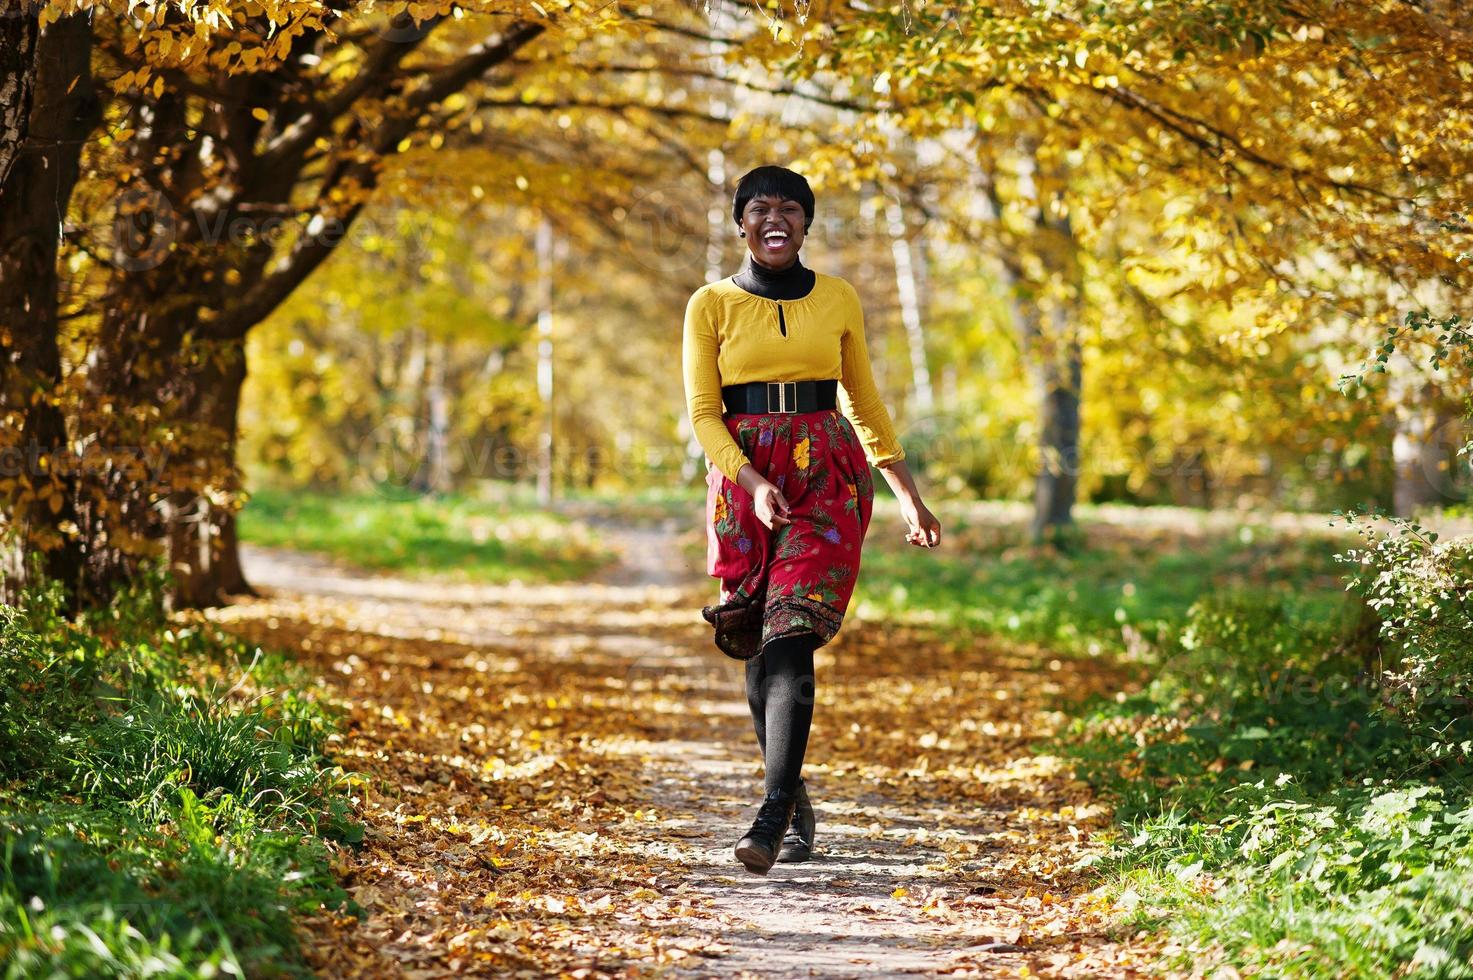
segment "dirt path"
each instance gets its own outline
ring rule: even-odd
[[[569,585],[466,586],[369,575],[292,553],[246,549],[247,575],[265,594],[217,612],[230,628],[263,644],[294,649],[321,674],[324,693],[350,706],[346,735],[334,753],[352,772],[367,839],[339,869],[364,917],[323,919],[313,925],[313,964],[327,976],[895,976],[1127,976],[1150,956],[1104,937],[1107,912],[1072,865],[1091,849],[1108,816],[1053,760],[1029,754],[1028,742],[1064,720],[1056,698],[1112,688],[1115,679],[1095,665],[1062,662],[1043,653],[951,643],[851,617],[841,635],[818,654],[820,697],[805,771],[819,814],[818,856],[806,865],[777,865],[766,878],[748,874],[729,854],[760,799],[761,771],[740,685],[740,665],[716,652],[697,610],[714,597],[714,584],[684,559],[674,524],[604,527],[626,551],[623,562],[591,581]]]

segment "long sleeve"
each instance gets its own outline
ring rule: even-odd
[[[846,283],[850,306],[841,340],[841,358],[842,370],[839,408],[851,421],[872,465],[882,466],[905,459],[905,452],[895,433],[892,419],[882,401],[873,377],[865,338],[863,309],[857,292],[852,285]]]
[[[682,364],[687,409],[694,434],[714,466],[734,482],[743,465],[750,462],[728,429],[724,420],[718,360],[719,347],[715,326],[705,305],[710,295],[703,287],[693,294],[687,304],[683,329]]]

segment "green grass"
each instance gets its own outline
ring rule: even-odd
[[[1424,733],[1384,707],[1376,670],[1361,658],[1344,621],[1275,590],[1242,588],[1206,593],[1187,610],[1185,622],[1151,652],[1149,682],[1138,692],[1100,701],[1081,710],[1072,728],[1049,746],[1115,802],[1120,834],[1097,868],[1111,883],[1128,928],[1163,929],[1179,943],[1170,967],[1185,970],[1229,965],[1275,977],[1473,977],[1473,899],[1466,886],[1473,863],[1473,767],[1465,756],[1430,757]]]
[[[34,590],[21,606],[0,612],[0,809],[0,976],[308,976],[292,923],[299,914],[350,904],[332,875],[330,847],[361,839],[362,829],[350,821],[343,774],[321,754],[337,718],[313,693],[312,681],[281,657],[243,644],[203,623],[168,619],[158,606],[159,579],[151,577],[109,607],[72,625],[58,617],[54,591]]]
[[[688,486],[651,485],[631,490],[575,490],[562,494],[557,504],[558,512],[570,515],[604,515],[617,514],[622,520],[641,521],[660,521],[673,519],[679,522],[688,522],[693,516],[699,522],[706,492],[704,485]]]
[[[1373,689],[1318,646],[1306,645],[1277,655],[1266,673],[1246,668],[1261,652],[1220,645],[1201,657],[1170,662],[1137,696],[1096,704],[1053,746],[1117,803],[1118,837],[1095,869],[1109,881],[1127,928],[1165,929],[1181,948],[1169,965],[1182,970],[1228,964],[1278,977],[1473,977],[1473,896],[1466,887],[1473,868],[1473,771],[1465,760],[1429,766],[1415,734],[1378,709]],[[1202,696],[1200,680],[1209,675],[1218,691]]]
[[[240,537],[246,542],[328,555],[370,569],[488,583],[569,581],[582,577],[610,561],[614,556],[594,531],[559,514],[542,511],[530,502],[484,502],[458,496],[400,499],[364,493],[341,494],[265,488],[253,492],[239,519]]]
[[[1164,529],[1115,527],[1100,518],[1082,517],[1083,546],[1071,551],[1029,545],[1022,521],[1003,522],[937,510],[943,523],[944,545],[931,553],[899,541],[899,514],[877,508],[865,552],[858,593],[869,614],[1044,645],[1058,652],[1090,655],[1125,653],[1140,642],[1154,642],[1180,628],[1188,608],[1199,596],[1233,588],[1279,596],[1307,621],[1341,616],[1345,601],[1332,556],[1336,540],[1319,534],[1290,534],[1248,524],[1202,538]]]

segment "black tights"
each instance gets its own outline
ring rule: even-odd
[[[773,639],[764,646],[762,653],[746,662],[746,690],[748,702],[765,765],[765,791],[770,793],[776,790],[796,791],[809,734],[815,698],[814,651],[819,645],[817,635],[811,632],[802,632]]]

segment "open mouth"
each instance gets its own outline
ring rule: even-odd
[[[763,234],[762,239],[764,245],[768,250],[776,251],[785,247],[789,240],[789,236],[786,232],[774,229],[768,231]]]

